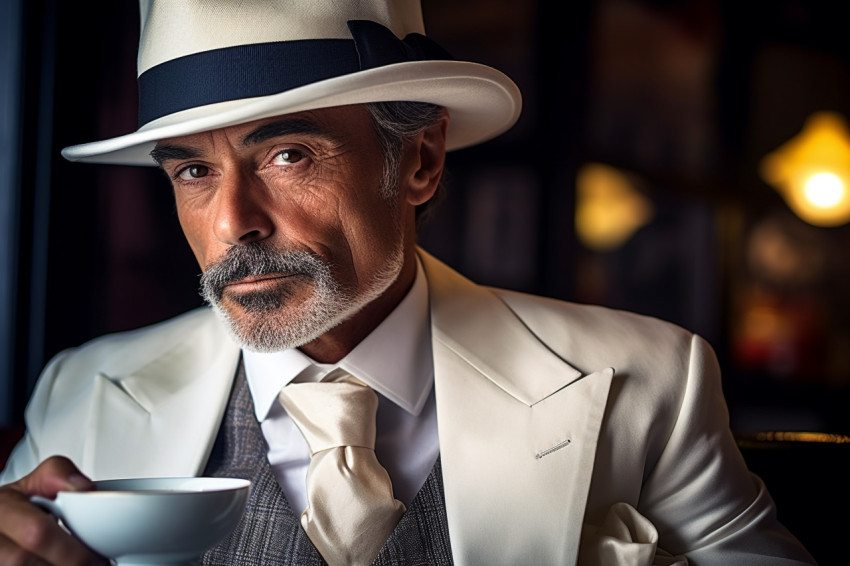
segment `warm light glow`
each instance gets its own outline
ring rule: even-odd
[[[653,214],[652,205],[644,196],[640,194],[627,177],[615,168],[600,164],[587,164],[578,172],[577,183],[576,230],[581,242],[588,247],[600,251],[607,251],[618,248],[633,235],[635,231],[648,223]]]
[[[822,173],[811,176],[805,184],[804,191],[806,198],[815,206],[826,208],[837,206],[841,201],[844,196],[844,185],[839,177],[831,173]]]
[[[820,112],[812,115],[806,122],[801,132],[782,146],[764,158],[761,164],[762,178],[778,190],[794,213],[808,223],[818,226],[837,226],[850,222],[850,196],[846,188],[850,180],[850,133],[842,116],[832,112]]]

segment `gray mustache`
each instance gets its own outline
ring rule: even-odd
[[[223,257],[208,266],[200,278],[201,295],[208,299],[213,297],[220,299],[225,286],[250,276],[260,276],[277,273],[300,274],[315,277],[330,270],[318,256],[308,252],[297,250],[279,250],[264,242],[253,242],[245,245],[232,246]]]

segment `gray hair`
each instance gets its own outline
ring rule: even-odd
[[[442,107],[434,104],[408,101],[372,102],[365,105],[372,117],[376,133],[384,155],[384,163],[381,186],[382,196],[389,198],[394,197],[397,190],[400,162],[404,143],[428,127],[436,123],[441,115]],[[446,177],[445,172],[441,177],[434,195],[426,202],[416,207],[416,227],[418,232],[432,218],[436,209],[445,197],[446,189]]]

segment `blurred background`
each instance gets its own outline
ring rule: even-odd
[[[846,517],[826,521],[828,509],[846,507],[850,405],[850,71],[850,5],[822,0],[607,0],[560,2],[492,0],[423,0],[427,32],[457,57],[492,65],[512,76],[524,93],[524,111],[518,124],[500,139],[449,154],[450,194],[437,219],[421,235],[424,248],[478,282],[571,300],[627,309],[668,320],[700,333],[714,346],[722,365],[731,421],[746,457],[780,502],[780,516],[825,564],[832,564],[850,527]],[[65,163],[60,148],[136,130],[135,56],[138,38],[138,10],[135,1],[4,0],[0,5],[0,331],[0,425],[19,432],[27,399],[40,369],[53,354],[102,334],[149,324],[202,304],[197,292],[198,269],[179,229],[167,180],[155,169]]]

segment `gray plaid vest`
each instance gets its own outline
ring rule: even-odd
[[[203,565],[243,565],[248,566],[275,565],[322,566],[326,565],[301,527],[299,516],[291,508],[273,474],[267,459],[267,447],[254,414],[253,404],[242,364],[240,363],[229,402],[208,463],[203,475],[244,478],[253,481],[245,514],[233,533],[203,556]],[[438,459],[428,478],[374,561],[373,566],[437,566],[453,564],[446,517],[440,460]]]

